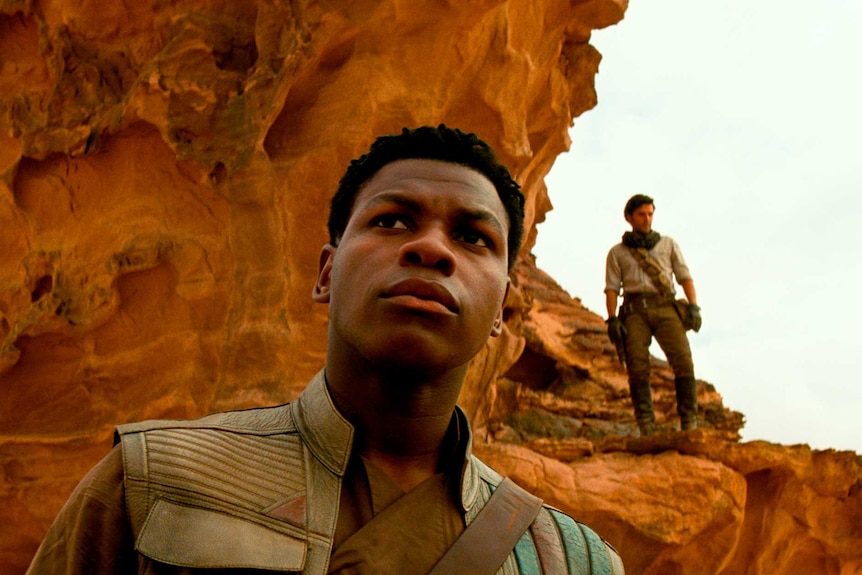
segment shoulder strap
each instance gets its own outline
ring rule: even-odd
[[[629,247],[633,255],[645,273],[651,278],[658,288],[663,296],[671,297],[673,293],[673,289],[663,271],[660,264],[653,259],[645,248],[639,248]]]
[[[480,575],[493,575],[504,562],[521,536],[534,520],[542,506],[542,500],[525,491],[507,478],[502,481],[478,515],[435,566],[428,575],[456,575],[461,574]]]

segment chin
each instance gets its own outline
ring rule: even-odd
[[[403,372],[432,373],[444,372],[459,364],[454,358],[443,356],[436,350],[427,350],[419,348],[404,347],[403,344],[376,357],[374,362],[385,369],[390,368],[394,370]]]
[[[372,363],[376,364],[384,371],[393,371],[403,373],[410,373],[423,378],[432,377],[466,366],[472,356],[465,358],[463,353],[454,353],[451,347],[447,350],[426,340],[422,341],[411,341],[402,338],[379,353],[373,354]]]

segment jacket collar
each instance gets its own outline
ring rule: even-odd
[[[330,471],[339,477],[343,477],[349,461],[354,437],[354,428],[336,409],[325,384],[324,369],[316,374],[296,401],[290,404],[297,431],[314,456]]]
[[[298,432],[314,456],[330,471],[338,477],[344,477],[350,458],[354,437],[354,428],[341,414],[336,408],[328,391],[323,369],[316,374],[296,401],[290,404],[292,414]],[[472,435],[467,417],[461,409],[455,406],[455,414],[464,448],[455,451],[464,457],[460,480],[460,502],[464,511],[469,511],[477,501],[480,479],[476,461],[472,454]]]

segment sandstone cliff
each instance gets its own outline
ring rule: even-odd
[[[409,126],[444,123],[478,133],[492,144],[525,188],[529,234],[515,274],[504,333],[474,363],[461,398],[477,429],[477,450],[490,464],[591,525],[619,548],[631,574],[862,574],[862,469],[856,454],[738,441],[743,416],[726,408],[714,387],[700,381],[704,426],[698,432],[636,439],[625,380],[598,317],[584,309],[535,266],[530,255],[537,225],[551,207],[543,181],[557,155],[567,149],[571,120],[597,104],[592,82],[601,57],[589,43],[590,31],[621,21],[626,0],[327,1],[187,0],[121,3],[74,0],[0,0],[0,470],[0,575],[21,574],[51,520],[80,477],[108,450],[116,423],[159,417],[194,417],[214,410],[289,401],[323,363],[326,311],[308,298],[325,234],[323,218],[329,196],[349,159],[364,151],[375,136]],[[654,381],[660,416],[671,423],[675,405],[668,369],[657,360]]]

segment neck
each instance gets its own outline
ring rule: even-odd
[[[406,491],[439,471],[443,441],[449,426],[466,369],[432,378],[423,377],[416,373],[363,373],[353,365],[350,371],[340,370],[327,362],[327,384],[336,407],[355,426],[357,439],[354,449],[385,472]]]

